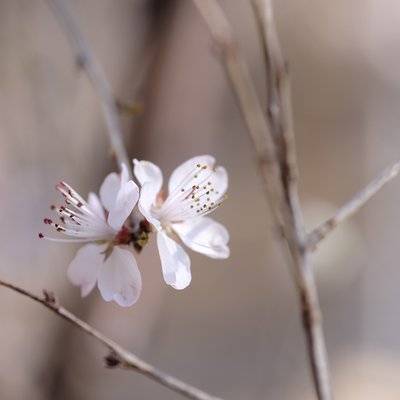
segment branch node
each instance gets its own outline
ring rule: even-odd
[[[130,116],[134,116],[139,115],[143,113],[144,107],[142,103],[138,102],[127,102],[117,99],[115,101],[115,105],[119,114],[124,115]]]
[[[192,400],[223,400],[219,398],[208,394],[184,382],[157,369],[139,358],[134,354],[123,348],[118,344],[85,322],[81,320],[73,314],[61,306],[57,305],[55,297],[53,293],[43,289],[43,296],[38,296],[23,288],[11,283],[0,279],[0,287],[5,287],[42,305],[59,317],[67,321],[89,336],[95,339],[109,350],[109,354],[105,359],[106,366],[113,368],[127,369],[141,373],[158,383]]]
[[[56,307],[57,303],[56,297],[52,291],[49,291],[45,289],[42,290],[43,295],[43,299],[46,304],[52,307]]]
[[[84,69],[86,65],[87,65],[88,59],[87,55],[83,52],[81,52],[76,55],[76,64],[79,69]]]
[[[105,366],[108,368],[115,368],[121,365],[122,363],[122,361],[118,354],[113,350],[111,350],[108,355],[104,357]]]

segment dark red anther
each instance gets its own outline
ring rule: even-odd
[[[51,210],[55,210],[56,206],[55,205],[51,205],[50,208]]]
[[[50,225],[51,223],[52,225],[52,220],[48,218],[44,218],[43,222],[46,224]]]
[[[45,237],[44,236],[42,233],[38,233],[38,237],[41,239]]]

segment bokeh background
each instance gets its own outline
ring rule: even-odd
[[[66,279],[66,269],[77,247],[37,240],[37,233],[57,196],[53,185],[62,178],[84,193],[97,190],[105,175],[115,168],[105,134],[105,125],[98,101],[85,75],[77,69],[67,42],[44,0],[0,0],[0,276],[39,293],[44,288],[54,291],[66,307],[148,361],[189,382],[226,399],[313,399],[296,296],[264,196],[246,129],[215,48],[204,23],[190,0],[71,0],[70,5],[109,78],[117,99],[127,102],[138,101],[144,106],[141,116],[120,116],[131,157],[148,159],[160,165],[167,175],[186,158],[203,153],[214,154],[230,173],[229,198],[214,216],[228,226],[231,234],[231,258],[218,262],[192,253],[193,284],[180,293],[163,284],[154,238],[138,258],[144,282],[142,298],[129,310],[102,301],[97,291],[84,300]],[[309,229],[325,218],[400,155],[399,117],[400,99],[400,3],[395,0],[339,0],[334,2],[276,0],[275,4],[278,29],[292,75],[293,103],[301,178],[301,197]],[[399,235],[400,181],[394,181],[375,197],[355,218],[341,226],[321,247],[315,258],[335,395],[340,400],[396,400],[400,398]],[[103,368],[104,349],[36,304],[0,288],[0,398],[5,400],[176,399],[180,396],[134,373]],[[238,0],[222,1],[248,63],[261,99],[265,99],[264,67],[250,2]]]

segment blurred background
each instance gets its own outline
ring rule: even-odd
[[[188,290],[178,292],[164,285],[154,238],[138,258],[143,278],[143,292],[138,304],[126,310],[104,302],[96,290],[85,300],[67,280],[65,271],[77,247],[37,240],[43,219],[57,198],[53,185],[63,178],[82,193],[97,191],[105,175],[115,168],[105,134],[105,125],[98,101],[85,75],[76,68],[69,46],[45,1],[0,0],[0,227],[1,277],[39,293],[44,288],[54,291],[66,307],[151,363],[209,392],[227,399],[314,399],[295,292],[263,194],[246,129],[207,28],[190,0],[71,0],[70,5],[112,85],[116,98],[125,102],[139,101],[144,107],[141,116],[120,116],[131,157],[148,159],[160,165],[167,175],[186,158],[205,153],[214,154],[230,173],[229,198],[215,215],[231,232],[231,258],[221,262],[191,253],[193,280]],[[333,2],[281,0],[275,4],[277,24],[286,57],[290,63],[300,174],[301,197],[309,229],[324,219],[400,155],[399,115],[400,99],[400,3],[395,0],[341,0]],[[398,179],[381,191],[355,218],[343,225],[321,245],[315,260],[336,398],[343,400],[399,400],[400,344],[398,231],[400,188]],[[180,396],[134,373],[103,368],[104,349],[41,307],[5,289],[0,289],[0,398],[5,400],[176,399]],[[250,68],[261,99],[265,99],[264,66],[250,3],[238,0],[221,0]]]

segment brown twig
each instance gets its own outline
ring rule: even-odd
[[[314,251],[320,242],[328,235],[342,222],[354,214],[385,185],[398,175],[400,171],[400,162],[397,162],[386,169],[363,189],[358,193],[349,201],[336,211],[336,213],[309,233],[308,246]]]
[[[223,11],[215,0],[193,0],[200,13],[201,13],[209,29],[214,40],[219,47],[227,74],[237,98],[241,112],[245,121],[258,158],[258,164],[261,173],[265,180],[272,183],[264,186],[267,192],[267,196],[271,204],[272,209],[276,211],[272,215],[277,218],[276,223],[283,230],[283,223],[278,215],[281,215],[280,209],[283,202],[283,193],[280,186],[280,173],[275,150],[272,138],[268,134],[269,128],[254,87],[252,83],[247,65],[240,53],[229,23]]]
[[[272,0],[252,0],[256,18],[259,24],[266,62],[266,67],[268,87],[267,94],[267,115],[271,132],[274,137],[280,164],[281,178],[287,205],[287,218],[285,218],[286,236],[294,263],[297,279],[297,284],[300,301],[302,308],[302,316],[308,347],[308,352],[316,393],[319,400],[330,400],[332,396],[327,352],[322,323],[322,318],[315,278],[310,259],[310,250],[308,246],[308,241],[299,200],[297,180],[298,176],[291,105],[290,82],[288,68],[283,58],[273,17]]]
[[[75,54],[77,64],[85,71],[101,103],[104,116],[106,121],[109,140],[114,153],[119,165],[124,164],[127,166],[130,175],[132,175],[131,166],[124,143],[118,115],[118,109],[109,83],[100,64],[97,60],[90,47],[82,34],[78,24],[66,5],[64,0],[47,0],[55,16],[67,37]]]
[[[22,288],[6,281],[0,279],[0,285],[20,294],[42,305],[57,315],[70,323],[88,335],[94,338],[108,349],[109,355],[105,358],[107,366],[112,367],[116,367],[124,369],[133,370],[148,377],[154,381],[168,388],[173,391],[193,400],[222,400],[219,398],[208,394],[184,382],[157,369],[124,348],[120,345],[77,317],[59,304],[51,293],[45,291],[42,298]]]
[[[262,29],[262,34],[267,65],[268,96],[266,118],[262,110],[246,65],[239,52],[228,21],[216,0],[193,0],[206,22],[214,39],[221,49],[225,67],[243,114],[258,157],[258,162],[275,220],[282,231],[292,259],[295,279],[302,311],[302,317],[313,380],[317,395],[320,400],[331,400],[331,393],[327,357],[322,325],[320,306],[313,272],[310,260],[310,252],[307,246],[307,237],[304,226],[302,213],[299,204],[297,185],[297,169],[291,111],[288,72],[282,57],[274,26],[269,23],[273,21],[270,1],[254,2]]]

